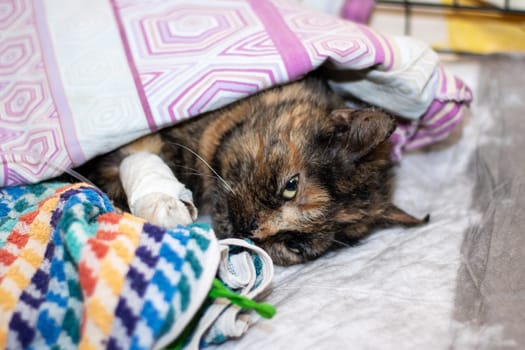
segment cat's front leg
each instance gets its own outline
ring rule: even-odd
[[[145,219],[151,223],[168,228],[181,224],[184,225],[193,222],[197,217],[197,210],[193,203],[192,194],[183,184],[179,182],[170,169],[159,156],[148,152],[138,152],[126,156],[122,161],[119,168],[119,174],[122,185],[125,192],[131,213]]]

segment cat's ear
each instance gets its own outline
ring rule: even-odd
[[[330,127],[327,138],[332,145],[342,147],[346,149],[352,157],[354,161],[366,155],[391,135],[396,126],[396,122],[394,118],[388,114],[376,108],[367,108],[358,110],[346,109],[340,109],[334,110],[330,113],[329,118]]]
[[[427,214],[423,219],[419,219],[407,213],[403,210],[394,205],[395,204],[390,203],[382,213],[378,220],[382,225],[387,226],[396,226],[413,227],[421,225],[428,223],[430,219],[430,215]]]
[[[368,222],[368,225],[372,224],[384,227],[398,226],[411,227],[416,227],[428,223],[430,219],[430,215],[426,215],[423,219],[419,219],[409,214],[391,203],[381,205],[377,208],[363,212],[358,210],[345,208],[337,212],[334,217],[335,221],[341,224],[355,224],[361,222]]]

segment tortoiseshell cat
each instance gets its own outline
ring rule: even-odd
[[[346,109],[343,99],[333,92],[324,81],[314,77],[308,77],[303,80],[267,90],[222,109],[193,119],[139,140],[85,166],[92,171],[91,178],[118,204],[125,206],[126,200],[118,175],[119,164],[125,157],[138,151],[146,151],[158,154],[173,171],[178,179],[190,188],[200,210],[211,214],[214,230],[219,238],[234,237],[249,238],[268,252],[276,263],[285,265],[299,263],[318,257],[343,241],[354,241],[366,235],[375,227],[395,225],[414,226],[427,222],[413,217],[391,203],[391,169],[389,137],[396,125],[395,119],[380,110],[372,108],[357,110]],[[215,174],[205,163],[214,168]]]

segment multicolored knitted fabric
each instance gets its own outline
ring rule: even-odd
[[[84,184],[51,183],[0,189],[0,348],[13,349],[31,348],[94,349],[150,349],[168,333],[174,340],[194,315],[206,297],[219,264],[219,246],[212,231],[205,225],[193,225],[167,230],[154,226],[128,214],[117,214],[106,196],[94,188]]]

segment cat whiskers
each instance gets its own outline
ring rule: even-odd
[[[197,169],[191,167],[179,165],[174,165],[174,166],[177,170],[176,174],[179,174],[192,175],[210,178],[215,178],[217,177],[213,174],[204,174]]]
[[[186,150],[191,153],[195,156],[201,161],[202,161],[204,165],[210,169],[210,170],[217,178],[225,188],[226,189],[231,193],[233,193],[233,189],[231,187],[218,173],[204,158],[190,148],[182,144],[174,142],[169,143],[179,147],[180,147]]]
[[[352,245],[339,240],[333,239],[331,239],[332,242],[343,247],[351,247]]]
[[[56,170],[60,173],[65,173],[74,178],[80,182],[83,182],[101,191],[102,193],[102,190],[86,177],[81,174],[72,168],[52,161],[48,159],[42,159],[39,154],[35,154],[23,152],[13,151],[9,151],[6,155],[25,157],[36,163],[43,164],[43,166],[48,166]],[[10,163],[11,161],[8,157],[6,162]]]

